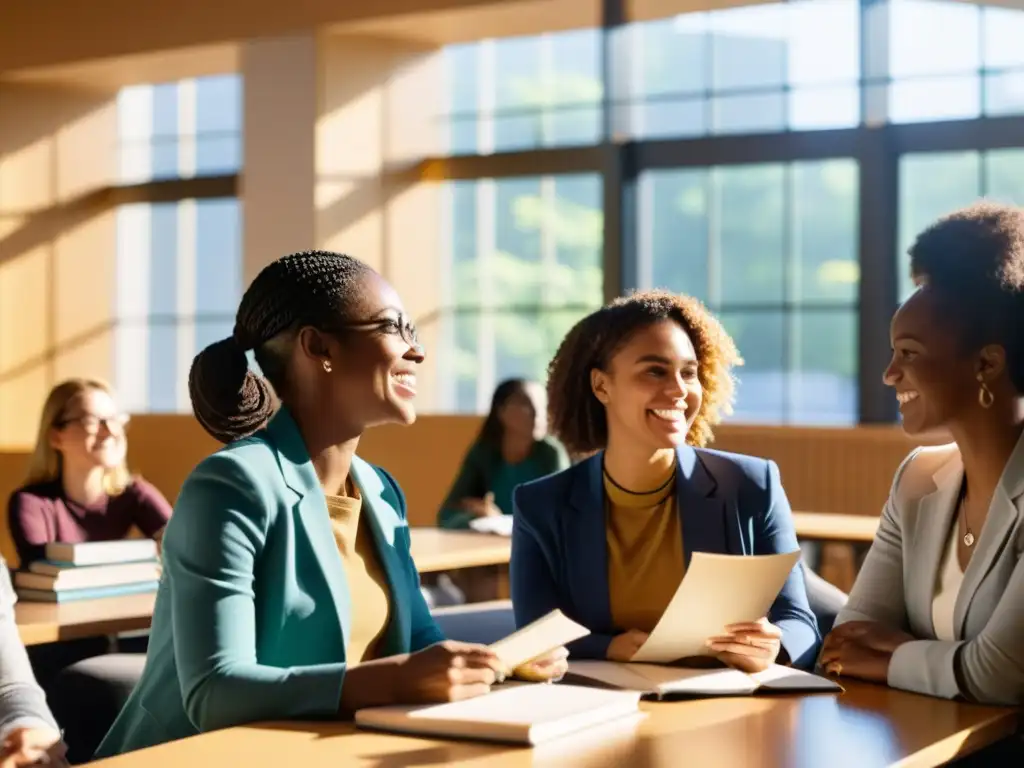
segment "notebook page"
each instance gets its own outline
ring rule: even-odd
[[[497,642],[489,646],[506,666],[510,670],[589,634],[589,630],[565,616],[560,610],[556,609],[550,613]]]
[[[601,661],[570,662],[570,673],[621,689],[661,695],[678,694],[717,695],[729,695],[754,692],[758,685],[749,675],[731,668],[700,669],[640,663],[624,663]]]
[[[757,556],[737,556],[695,552],[684,577],[664,614],[644,644],[634,656],[632,662],[670,663],[686,657],[708,655],[706,644],[708,638],[722,633],[728,624],[756,620],[765,616],[801,555],[798,550],[791,553]]]
[[[623,693],[619,691],[602,691],[584,687],[568,685],[524,684],[496,691],[483,696],[462,701],[424,707],[409,713],[409,718],[519,725],[526,727],[564,719],[580,713],[600,708],[606,703],[622,700]]]
[[[842,687],[833,680],[803,671],[779,665],[775,664],[762,672],[750,675],[766,690],[781,691],[843,691]]]

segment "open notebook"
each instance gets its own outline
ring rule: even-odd
[[[376,707],[358,711],[355,716],[356,725],[365,728],[400,733],[448,738],[458,738],[524,745],[535,745],[595,726],[638,714],[640,696],[639,692],[604,690],[570,685],[516,684],[507,685],[481,697],[458,702],[433,705]]]
[[[614,689],[638,692],[644,696],[659,699],[672,696],[708,697],[738,695],[749,695],[760,692],[842,692],[841,686],[829,679],[779,665],[773,665],[762,673],[749,674],[727,667],[694,668],[640,663],[627,663],[581,660],[570,663],[569,673],[573,682],[594,683]]]

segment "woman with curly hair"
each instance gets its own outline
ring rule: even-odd
[[[511,569],[511,589],[517,625],[522,626],[557,608],[592,631],[569,648],[574,657],[628,661],[645,641],[671,601],[694,551],[743,555],[792,552],[798,548],[791,513],[776,466],[772,461],[705,449],[714,425],[731,409],[734,387],[730,368],[742,362],[730,337],[698,300],[661,291],[649,291],[618,299],[580,321],[567,335],[550,366],[548,384],[550,428],[572,454],[594,454],[568,470],[521,486],[516,490]],[[709,640],[709,652],[731,666],[750,672],[766,669],[772,662],[811,666],[820,642],[815,618],[809,607],[802,568],[798,564],[791,573],[767,617],[751,623],[730,626]]]
[[[944,217],[920,234],[910,250],[911,272],[919,288],[897,311],[891,323],[892,358],[883,378],[895,391],[905,432],[913,436],[948,434],[954,442],[914,450],[896,471],[877,534],[850,596],[822,650],[821,665],[832,674],[863,679],[926,695],[1010,706],[1024,705],[1024,421],[1024,208],[981,202]]]

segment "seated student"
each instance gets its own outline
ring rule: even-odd
[[[151,538],[159,539],[171,513],[171,506],[156,488],[140,478],[130,476],[125,461],[127,446],[125,428],[128,419],[118,408],[109,385],[94,379],[69,379],[53,388],[46,399],[25,485],[13,493],[9,500],[8,521],[22,569],[45,556],[45,545],[52,542],[72,543],[123,539],[134,526]]]
[[[1002,705],[1024,705],[1024,455],[1024,209],[983,202],[947,216],[921,233],[910,250],[911,270],[919,289],[896,311],[891,328],[893,355],[883,379],[897,391],[904,431],[911,435],[947,434],[954,443],[913,451],[897,470],[877,534],[836,626],[825,642],[820,661],[827,673],[873,681],[922,694]]]
[[[354,455],[363,430],[382,423],[413,423],[417,368],[425,357],[393,288],[364,263],[337,253],[313,251],[289,255],[265,267],[243,296],[233,335],[206,348],[194,360],[189,380],[194,413],[201,426],[228,447],[202,461],[184,483],[164,539],[164,575],[155,606],[148,657],[142,678],[96,754],[108,756],[216,729],[255,721],[339,717],[373,705],[443,701],[481,695],[503,674],[498,660],[487,647],[445,642],[424,603],[411,554],[404,496],[391,475]],[[532,677],[558,677],[566,668],[563,649],[525,670]],[[250,349],[266,379],[247,369]],[[272,418],[276,395],[284,404]]]
[[[47,765],[56,768],[67,765],[64,757],[66,752],[59,729],[47,705],[44,693],[36,681],[15,621],[14,609],[16,598],[7,566],[0,558],[0,768],[14,768],[22,766]]]
[[[523,625],[557,608],[593,632],[569,647],[573,657],[627,661],[636,653],[669,605],[694,551],[747,555],[793,552],[798,548],[789,506],[773,461],[704,449],[714,426],[730,406],[734,388],[729,368],[740,361],[732,340],[698,300],[654,290],[618,299],[579,322],[566,336],[551,365],[548,387],[552,431],[572,454],[597,453],[562,473],[517,488],[511,562],[511,589],[517,625]],[[726,627],[709,648],[721,661],[746,671],[758,671],[773,662],[811,666],[820,643],[815,618],[809,608],[801,566],[792,571],[767,617],[753,623]]]
[[[557,472],[569,466],[568,458],[560,445],[546,435],[546,406],[543,388],[537,383],[516,378],[503,381],[494,391],[491,407],[478,436],[466,455],[458,475],[438,515],[438,526],[451,529],[468,528],[471,520],[478,517],[509,515],[513,512],[512,491],[516,486]]]

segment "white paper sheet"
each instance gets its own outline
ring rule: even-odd
[[[523,664],[590,634],[588,629],[566,617],[560,610],[557,609],[490,646],[510,671]]]
[[[727,625],[740,622],[753,621],[765,616],[801,555],[798,550],[791,553],[759,556],[738,556],[695,552],[683,580],[665,612],[645,643],[632,658],[633,662],[670,663],[685,657],[709,655],[706,639],[723,633]]]
[[[491,516],[474,518],[469,523],[470,529],[477,532],[508,537],[512,534],[513,519],[512,515],[503,515],[499,516]]]

